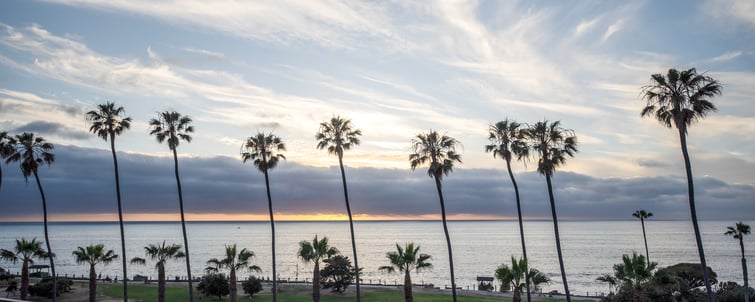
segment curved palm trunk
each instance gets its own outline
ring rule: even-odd
[[[29,261],[25,259],[23,262],[21,274],[21,278],[20,297],[21,300],[26,300],[28,295],[29,279]]]
[[[178,191],[181,221],[183,236],[186,262],[188,279],[189,293],[189,300],[193,302],[193,287],[190,262],[188,241],[185,223],[184,211],[182,193],[178,167],[177,153],[174,147],[173,151],[175,167],[175,176],[176,178]]]
[[[354,261],[354,268],[356,284],[356,292],[357,302],[361,301],[360,285],[359,268],[357,256],[357,251],[355,241],[355,235],[353,223],[352,214],[350,206],[347,187],[344,166],[343,168],[342,156],[340,153],[338,156],[341,173],[346,207],[349,220],[351,239]]]
[[[272,290],[273,298],[273,302],[277,302],[277,284],[276,261],[276,256],[275,233],[275,227],[274,216],[272,206],[270,187],[269,182],[269,178],[267,170],[263,171],[264,172],[266,187],[266,191],[268,200],[268,204],[270,223],[271,229],[272,263],[273,285]],[[262,160],[266,162],[265,158]]]
[[[644,217],[640,217],[641,221],[642,229],[643,233],[643,237],[646,251],[646,258],[648,263],[650,263],[649,253],[647,241],[645,228],[644,221]]]
[[[546,174],[546,179],[549,196],[552,215],[554,225],[554,229],[557,248],[557,252],[558,256],[562,279],[564,286],[566,297],[567,302],[571,302],[570,292],[568,286],[561,249],[559,232],[558,227],[558,221],[555,207],[555,203],[552,188],[551,176],[548,174]]]
[[[128,301],[128,292],[127,287],[128,283],[127,264],[127,260],[125,244],[124,225],[122,209],[120,186],[119,177],[119,171],[116,153],[115,148],[115,137],[113,133],[110,134],[111,149],[113,160],[114,166],[116,187],[117,199],[118,213],[120,230],[122,253],[121,251],[123,276],[122,280],[123,284],[123,292],[124,296],[123,301],[126,302]]]
[[[439,195],[441,210],[442,218],[442,222],[446,239],[449,257],[450,272],[452,289],[452,293],[453,301],[456,302],[457,300],[455,278],[453,260],[452,250],[450,238],[447,226],[446,215],[444,200],[441,187],[441,182],[439,177],[434,176],[438,193]]]
[[[230,293],[229,294],[229,298],[230,302],[237,302],[237,289],[236,274],[235,269],[231,268],[230,272],[229,283],[229,289]]]
[[[406,269],[408,270],[405,270],[405,278],[403,287],[405,299],[405,302],[413,302],[412,284],[410,274],[410,270]]]
[[[315,302],[320,302],[320,276],[319,261],[318,259],[315,263],[313,274],[313,288],[312,301]]]
[[[691,165],[687,148],[686,139],[686,135],[683,129],[680,128],[679,131],[681,148],[684,160],[687,177],[688,185],[689,203],[692,222],[696,240],[703,275],[707,293],[707,298],[708,302],[712,302],[714,301],[705,257],[704,250],[698,223],[694,198],[694,189]]]
[[[36,170],[34,170],[33,173],[35,177],[42,200],[43,206],[44,232],[47,250],[50,255],[54,254],[51,249],[48,231],[48,220],[46,200],[45,196],[38,174]],[[57,280],[54,263],[54,257],[50,256],[49,259],[51,268],[52,278],[52,301],[55,302],[57,299]]]
[[[518,186],[513,174],[510,163],[510,160],[506,160],[508,173],[509,175],[515,191],[516,200],[519,226],[522,249],[523,258],[528,264],[526,250],[524,230],[523,229],[523,221],[521,208],[519,191]],[[531,301],[530,286],[530,276],[525,271],[527,297],[527,301],[530,302]]]
[[[165,302],[165,293],[166,287],[165,272],[165,268],[161,265],[158,269],[158,301],[161,302]]]
[[[94,265],[90,265],[89,278],[89,302],[95,302],[96,300],[96,289],[97,285],[96,280],[97,277]]]
[[[739,240],[742,258],[741,260],[742,264],[743,274],[745,293],[745,302],[749,302],[750,300],[750,290],[748,281],[748,277],[746,260],[744,250],[743,240],[742,235],[740,235]]]

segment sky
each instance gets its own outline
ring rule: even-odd
[[[178,200],[170,149],[149,135],[148,121],[160,111],[174,110],[193,118],[193,141],[181,143],[177,149],[188,220],[266,220],[267,205],[263,175],[250,164],[243,164],[238,153],[244,139],[260,131],[279,135],[286,144],[286,161],[270,172],[273,206],[279,220],[344,219],[345,209],[337,158],[315,147],[318,124],[335,116],[347,117],[362,133],[361,144],[344,154],[352,211],[357,219],[437,219],[440,211],[435,185],[424,169],[411,170],[408,160],[412,137],[434,129],[461,141],[462,162],[442,182],[448,214],[451,219],[514,219],[516,214],[515,197],[502,160],[484,152],[489,124],[508,118],[530,124],[544,120],[559,121],[578,136],[578,152],[553,177],[557,211],[561,219],[628,219],[640,208],[654,213],[654,219],[689,219],[686,179],[677,132],[641,115],[641,87],[650,84],[651,74],[693,67],[723,84],[723,94],[712,99],[719,110],[690,127],[688,142],[696,188],[697,215],[702,219],[755,220],[755,38],[755,3],[751,1],[298,1],[140,1],[128,0],[0,1],[0,130],[12,133],[33,132],[55,145],[56,162],[39,170],[51,220],[117,220],[112,158],[109,143],[88,132],[84,113],[109,100],[125,108],[133,126],[116,139],[126,220],[177,220]],[[34,221],[42,219],[41,199],[32,178],[27,184],[16,164],[3,165],[0,221]],[[512,163],[520,187],[523,215],[528,219],[551,219],[545,178],[536,173],[534,160]]]

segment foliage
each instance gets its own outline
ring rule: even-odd
[[[436,131],[431,131],[428,133],[419,133],[412,141],[412,153],[409,158],[412,170],[413,170],[429,161],[428,175],[439,180],[444,176],[453,171],[454,162],[461,162],[461,154],[456,152],[456,146],[461,143],[457,140],[449,136],[440,134]]]
[[[542,284],[546,284],[550,282],[550,279],[544,274],[536,269],[528,267],[527,259],[521,259],[517,260],[513,255],[511,258],[511,267],[505,264],[500,265],[496,270],[495,273],[496,278],[501,281],[501,292],[508,291],[513,289],[514,293],[513,298],[514,301],[521,301],[521,292],[527,287],[526,280],[529,280],[529,287],[533,290],[537,291]]]
[[[216,296],[220,299],[225,296],[230,294],[229,281],[224,274],[211,273],[203,276],[201,280],[197,286],[197,290],[203,294],[207,296]]]
[[[44,278],[38,283],[34,285],[29,286],[29,292],[31,296],[35,296],[51,298],[53,290],[53,285],[52,278],[48,277],[49,278]],[[70,291],[73,284],[73,282],[71,279],[59,277],[57,280],[57,296]]]
[[[320,302],[320,272],[319,265],[321,260],[329,258],[339,253],[337,249],[328,245],[328,238],[324,237],[318,241],[318,236],[316,235],[312,242],[304,240],[299,243],[300,248],[297,254],[304,262],[314,264],[312,283],[312,302]]]
[[[355,271],[348,257],[341,255],[336,255],[323,261],[326,265],[321,271],[321,277],[323,281],[322,285],[324,289],[330,288],[332,292],[342,293],[352,284],[355,279],[356,275]]]
[[[260,279],[253,276],[250,276],[249,278],[242,282],[242,286],[244,293],[248,294],[252,299],[255,294],[256,294],[262,291],[263,287]]]
[[[666,272],[675,277],[688,289],[704,286],[705,284],[702,273],[701,266],[699,263],[679,263],[659,270]],[[717,275],[709,266],[707,269],[711,284],[717,284]]]

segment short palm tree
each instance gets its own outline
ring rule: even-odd
[[[40,180],[38,172],[39,166],[44,164],[51,165],[55,160],[55,155],[51,152],[54,148],[53,144],[49,143],[42,137],[37,137],[32,133],[25,132],[12,139],[14,143],[12,153],[10,149],[5,163],[20,162],[21,172],[28,183],[28,177],[33,174],[42,199],[45,241],[47,250],[50,255],[54,255],[51,248],[49,239],[48,224],[47,205],[45,195]],[[54,257],[49,257],[53,282],[52,292],[57,293],[57,284]],[[53,302],[57,300],[56,295],[52,295]]]
[[[16,245],[13,251],[4,249],[0,249],[0,259],[11,262],[14,264],[18,261],[22,262],[21,278],[20,299],[25,301],[28,295],[29,281],[29,265],[34,263],[34,258],[45,259],[49,257],[49,255],[41,246],[42,242],[36,240],[36,238],[29,241],[23,238],[19,239],[16,239]]]
[[[609,274],[606,273],[596,278],[596,281],[608,283],[609,288],[609,292],[613,293],[613,288],[618,285],[617,284],[617,280],[613,275]]]
[[[168,142],[168,145],[173,154],[175,169],[175,174],[178,191],[180,212],[182,231],[185,249],[185,256],[187,270],[190,302],[193,302],[193,287],[187,235],[185,223],[183,200],[178,165],[177,153],[176,149],[181,141],[191,142],[192,138],[189,134],[194,132],[194,128],[189,124],[193,121],[190,117],[181,115],[180,113],[173,111],[158,112],[158,117],[150,120],[150,135],[154,135],[159,143]]]
[[[396,244],[396,251],[386,253],[386,255],[390,262],[391,266],[381,266],[379,270],[391,273],[395,272],[397,270],[404,273],[404,284],[403,289],[406,302],[413,302],[412,283],[410,273],[413,270],[417,272],[427,269],[431,269],[432,265],[429,261],[432,257],[427,254],[419,254],[420,246],[418,245],[415,247],[414,243],[408,243],[402,248],[400,245]]]
[[[13,151],[13,147],[15,143],[10,135],[6,132],[0,132],[0,159],[4,159],[11,155]],[[2,162],[0,162],[0,188],[2,184]]]
[[[436,131],[430,130],[430,132],[418,134],[412,141],[412,153],[409,157],[412,170],[426,163],[429,163],[428,175],[435,180],[440,202],[442,222],[446,240],[449,257],[449,261],[453,302],[457,301],[452,249],[450,238],[447,226],[445,206],[442,190],[441,181],[443,176],[448,174],[453,171],[454,162],[461,163],[461,154],[456,152],[456,147],[460,141],[446,135],[441,135]]]
[[[96,301],[97,291],[97,276],[95,266],[100,263],[106,265],[117,259],[118,257],[113,250],[107,250],[106,252],[103,244],[98,244],[85,247],[78,247],[72,253],[77,264],[89,264],[90,267],[89,272],[89,301],[92,302]]]
[[[271,237],[273,285],[272,294],[273,292],[273,302],[277,301],[277,284],[276,261],[275,226],[269,178],[269,170],[275,168],[280,160],[285,160],[285,156],[279,152],[286,150],[285,146],[280,137],[271,133],[269,134],[259,132],[254,136],[249,137],[242,146],[241,155],[243,163],[251,161],[258,170],[264,174],[265,180],[271,231]]]
[[[485,152],[492,152],[494,157],[499,157],[505,161],[509,176],[514,188],[516,200],[519,226],[523,260],[527,261],[527,257],[520,198],[518,186],[511,168],[511,159],[515,156],[518,161],[527,160],[529,153],[529,149],[527,146],[524,129],[521,124],[512,120],[506,119],[489,126],[489,139],[491,144],[485,146]],[[529,282],[525,282],[527,297],[527,301],[531,301]]]
[[[345,172],[343,164],[343,152],[360,143],[358,136],[361,136],[361,130],[354,129],[350,119],[345,119],[338,116],[333,118],[328,122],[322,122],[315,138],[318,140],[317,149],[327,149],[329,154],[334,154],[338,157],[342,180],[346,208],[349,220],[352,248],[354,260],[354,268],[356,287],[357,302],[361,301],[359,269],[353,222],[352,214],[350,206],[347,186]]]
[[[706,269],[707,267],[701,235],[698,224],[694,196],[694,188],[692,172],[686,140],[689,127],[696,121],[705,117],[710,113],[717,110],[715,106],[710,100],[714,96],[721,94],[722,87],[720,83],[712,78],[703,74],[698,74],[695,68],[680,71],[670,68],[665,76],[659,73],[651,75],[651,84],[642,87],[642,95],[646,103],[641,112],[642,117],[651,116],[656,118],[660,123],[669,128],[676,128],[679,135],[681,148],[687,176],[689,202],[691,218],[695,235],[703,275],[709,302],[713,302],[713,292],[711,288],[710,278]]]
[[[565,271],[561,249],[557,215],[556,211],[551,178],[558,167],[566,163],[567,157],[573,157],[577,150],[577,139],[572,130],[561,128],[559,120],[551,123],[547,121],[538,122],[530,127],[527,131],[527,138],[531,149],[536,152],[538,159],[538,172],[545,176],[548,190],[558,256],[562,279],[567,300],[567,302],[571,302],[570,294]]]
[[[158,271],[158,302],[165,302],[165,291],[166,287],[165,272],[165,266],[168,260],[182,258],[183,258],[187,255],[181,250],[181,245],[176,244],[166,245],[165,241],[160,244],[155,245],[151,244],[144,247],[146,256],[156,261],[156,267]],[[142,265],[146,264],[146,260],[144,258],[136,257],[129,260],[133,264],[138,264]]]
[[[299,243],[300,248],[298,252],[298,257],[302,259],[306,263],[314,263],[313,276],[313,287],[312,302],[320,302],[320,272],[319,265],[321,260],[329,258],[339,253],[337,249],[328,245],[328,237],[323,237],[320,241],[316,235],[312,242],[304,240]]]
[[[731,236],[735,239],[739,241],[741,253],[741,260],[743,272],[744,285],[745,291],[745,301],[749,302],[750,290],[748,280],[747,266],[746,261],[743,240],[744,235],[747,235],[751,233],[751,229],[750,226],[741,222],[737,222],[734,226],[728,226],[727,231],[723,234]]]
[[[614,265],[615,278],[630,286],[633,290],[635,298],[634,301],[641,302],[645,300],[641,290],[643,285],[652,280],[657,263],[647,261],[645,256],[634,253],[631,257],[625,254],[622,258],[622,263]]]
[[[521,294],[523,290],[531,287],[536,291],[540,286],[540,285],[549,283],[550,279],[544,274],[538,270],[533,268],[529,268],[527,260],[522,258],[518,260],[512,256],[511,259],[511,266],[503,264],[496,269],[495,274],[496,278],[500,280],[502,289],[509,289],[513,290],[513,302],[521,302]]]
[[[236,272],[239,270],[246,269],[250,271],[262,272],[259,266],[251,264],[251,261],[254,256],[254,252],[250,251],[245,248],[238,250],[237,245],[225,245],[225,258],[220,259],[216,258],[213,258],[207,261],[207,265],[211,265],[208,270],[216,272],[220,269],[229,269],[229,286],[230,292],[229,296],[231,302],[237,302],[237,279]]]
[[[632,216],[641,220],[642,229],[643,233],[643,237],[645,246],[646,254],[646,258],[648,261],[650,260],[649,255],[645,228],[644,221],[653,215],[654,214],[643,209],[642,210],[638,210],[633,213]]]
[[[119,171],[117,157],[115,149],[115,137],[124,131],[129,129],[131,124],[132,118],[121,116],[126,112],[122,106],[117,106],[111,102],[107,102],[104,104],[99,104],[96,110],[87,111],[86,118],[91,125],[89,131],[106,141],[110,140],[111,151],[113,159],[116,191],[118,214],[120,230],[123,279],[122,277],[124,295],[123,302],[128,301],[127,284],[127,263],[124,226],[121,197],[120,186]]]

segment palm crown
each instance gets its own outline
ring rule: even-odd
[[[108,103],[98,105],[96,110],[87,111],[86,118],[91,124],[89,131],[96,134],[103,139],[107,141],[110,138],[120,134],[125,130],[129,129],[131,124],[132,118],[120,116],[126,112],[122,106],[117,107],[113,102],[106,102]]]
[[[646,219],[653,216],[653,214],[652,212],[648,212],[644,210],[637,210],[631,215],[634,217],[642,219]]]
[[[180,113],[173,111],[158,112],[158,119],[151,119],[149,123],[151,129],[149,135],[155,135],[157,141],[161,143],[167,140],[170,149],[173,150],[178,146],[181,140],[191,143],[192,137],[188,134],[194,132],[194,128],[190,124],[193,120],[187,116],[182,116]]]
[[[386,255],[391,263],[391,266],[382,266],[378,269],[387,272],[393,272],[397,269],[401,272],[416,270],[418,273],[420,270],[432,268],[432,264],[428,261],[432,258],[427,254],[419,254],[420,246],[414,246],[414,243],[407,243],[403,249],[399,244],[396,244],[396,251],[386,253]]]
[[[735,239],[741,239],[745,235],[751,234],[751,230],[750,226],[741,222],[737,222],[734,227],[730,226],[727,227],[727,231],[723,234],[732,236]]]
[[[259,267],[251,264],[251,259],[255,256],[254,252],[250,251],[245,248],[238,250],[237,245],[225,245],[225,258],[220,259],[216,258],[213,258],[207,261],[207,264],[213,266],[206,268],[210,271],[217,271],[222,268],[228,268],[229,270],[236,271],[246,268],[252,271],[262,271]]]
[[[248,138],[242,146],[241,158],[244,163],[251,160],[255,166],[262,172],[265,172],[276,167],[278,163],[281,159],[285,160],[286,159],[284,155],[277,152],[286,150],[285,145],[282,141],[281,138],[271,133],[269,134],[258,132],[257,134]]]
[[[561,164],[565,164],[567,157],[573,157],[577,150],[577,139],[572,130],[560,128],[560,120],[550,123],[547,121],[538,122],[527,130],[527,135],[530,142],[530,148],[539,153],[538,166],[538,172],[541,174],[551,176]]]
[[[152,259],[157,261],[156,264],[156,268],[164,268],[166,261],[172,259],[176,259],[185,257],[184,251],[181,251],[181,245],[175,244],[170,245],[166,246],[165,240],[161,244],[150,244],[144,247],[146,255]],[[131,260],[132,263],[141,264],[145,264],[145,259],[141,258],[135,258]]]
[[[29,176],[33,173],[36,173],[39,165],[46,164],[51,165],[55,160],[55,155],[49,152],[54,149],[54,146],[41,137],[35,137],[33,133],[24,132],[24,133],[15,136],[15,139],[11,140],[13,142],[12,151],[9,150],[9,154],[6,159],[6,163],[16,162],[21,161],[21,168],[23,175],[27,181]]]
[[[0,249],[0,259],[11,262],[15,264],[18,260],[25,261],[33,265],[33,258],[37,258],[44,259],[50,256],[42,247],[42,242],[37,240],[35,238],[28,242],[24,237],[20,239],[16,239],[16,245],[13,251],[4,249]]]
[[[105,251],[105,248],[103,244],[97,244],[84,247],[77,247],[77,249],[72,252],[76,262],[79,264],[89,264],[93,266],[99,263],[108,264],[120,257],[111,250]]]
[[[485,152],[492,152],[494,157],[500,157],[507,161],[512,161],[512,155],[516,155],[517,160],[527,159],[529,155],[529,148],[527,148],[525,137],[525,132],[519,123],[506,119],[489,126],[489,139],[491,144],[485,146]]]
[[[354,129],[350,119],[345,119],[338,116],[331,118],[330,122],[322,122],[315,138],[318,140],[317,149],[323,149],[327,148],[329,154],[335,154],[342,158],[343,155],[343,150],[349,150],[353,146],[359,145],[360,141],[358,137],[362,135],[360,129]]]
[[[453,171],[454,162],[461,162],[461,154],[456,152],[456,146],[460,141],[446,135],[441,135],[436,131],[430,130],[430,132],[418,134],[412,141],[412,153],[409,158],[412,170],[413,170],[429,161],[428,176],[439,179]]]
[[[338,253],[338,249],[334,247],[328,246],[328,237],[323,237],[320,241],[316,235],[312,242],[307,241],[305,240],[300,242],[300,248],[298,254],[299,257],[306,262],[312,262],[317,263],[323,258],[328,258]]]

